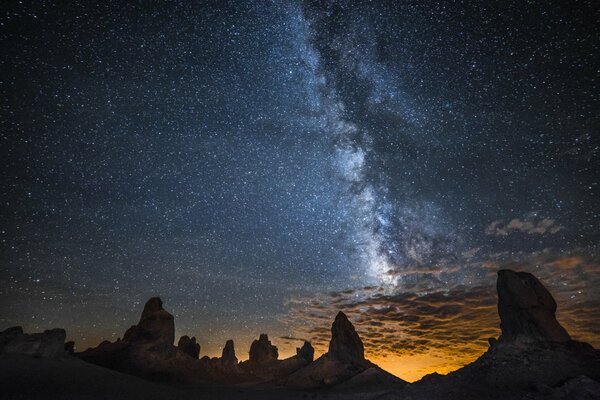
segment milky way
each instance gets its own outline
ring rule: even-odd
[[[543,278],[560,301],[559,315],[576,334],[593,342],[598,316],[600,271],[597,252],[600,229],[600,118],[598,112],[598,28],[592,1],[572,6],[543,2],[479,4],[378,1],[149,2],[58,5],[43,1],[0,5],[1,77],[1,179],[0,328],[22,324],[28,331],[63,326],[80,349],[120,336],[135,321],[146,298],[159,294],[176,319],[177,333],[197,336],[204,354],[218,354],[226,339],[234,338],[242,359],[251,340],[263,331],[271,334],[283,355],[293,352],[296,338],[313,340],[320,352],[330,317],[345,306],[366,341],[370,357],[416,357],[435,349],[445,371],[466,361],[456,352],[444,353],[444,344],[431,339],[431,332],[440,332],[448,344],[473,358],[486,344],[483,336],[497,329],[491,294],[496,269],[506,267],[529,270]],[[420,375],[436,367],[422,361]],[[479,324],[481,338],[467,335]]]

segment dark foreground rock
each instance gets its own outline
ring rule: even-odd
[[[0,354],[20,354],[43,358],[57,358],[66,355],[65,344],[66,332],[62,329],[55,329],[47,330],[42,333],[25,334],[21,327],[12,327],[0,333]]]
[[[600,352],[588,344],[571,340],[568,334],[555,318],[556,303],[548,290],[530,273],[501,270],[498,274],[497,288],[498,292],[498,309],[501,319],[501,335],[499,339],[490,341],[490,348],[478,360],[448,375],[431,375],[412,385],[404,393],[406,399],[483,399],[517,399],[526,398],[585,399],[600,398],[600,391],[589,397],[600,381]]]

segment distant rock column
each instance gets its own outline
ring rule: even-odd
[[[328,358],[332,360],[355,363],[361,363],[365,361],[363,344],[353,325],[344,313],[340,311],[337,315],[331,329],[332,337],[329,346]]]
[[[234,344],[233,340],[227,340],[225,346],[222,351],[221,362],[225,367],[231,367],[237,365],[238,361],[235,352]]]
[[[312,346],[309,342],[305,341],[302,347],[301,348],[297,348],[296,351],[297,358],[307,361],[309,363],[313,361],[314,359],[314,349]]]

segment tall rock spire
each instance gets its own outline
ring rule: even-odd
[[[338,361],[360,363],[365,361],[364,354],[364,346],[353,325],[344,313],[340,311],[337,315],[331,329],[332,337],[330,342],[328,355],[329,359]]]

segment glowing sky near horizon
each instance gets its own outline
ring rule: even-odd
[[[253,338],[266,331],[287,356],[302,339],[312,340],[319,354],[325,350],[329,325],[339,308],[348,312],[365,341],[368,356],[410,381],[435,370],[447,373],[484,352],[487,337],[498,333],[493,285],[497,268],[525,269],[537,275],[559,300],[559,317],[576,337],[598,345],[600,290],[598,247],[600,239],[600,123],[597,61],[598,39],[593,2],[583,0],[577,7],[542,2],[482,4],[333,0],[329,1],[273,1],[123,2],[55,4],[49,1],[19,2],[0,5],[1,88],[0,329],[20,324],[30,331],[62,326],[80,349],[117,337],[138,320],[145,299],[158,294],[176,318],[177,333],[199,337],[203,354],[218,355],[226,339],[233,338],[242,360]]]

